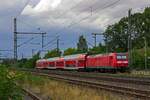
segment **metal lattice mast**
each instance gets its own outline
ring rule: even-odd
[[[42,35],[42,50],[44,47],[44,35],[47,33],[41,32],[36,32],[38,33],[34,32],[18,32],[17,29],[17,18],[14,18],[14,60],[17,60],[18,59],[18,55],[17,52],[18,54],[17,47],[18,49],[17,40],[17,35],[22,34],[27,34],[25,35],[31,34],[38,35]]]

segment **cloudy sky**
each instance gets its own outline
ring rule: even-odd
[[[0,0],[0,50],[13,50],[13,18],[17,16],[17,30],[20,32],[46,32],[47,34],[44,42],[45,46],[44,50],[52,49],[56,47],[56,36],[59,36],[60,40],[60,49],[63,50],[69,47],[76,47],[76,43],[78,39],[79,35],[83,34],[87,38],[88,44],[93,44],[93,39],[91,35],[92,32],[98,32],[96,33],[104,32],[107,26],[112,24],[118,21],[121,17],[127,16],[127,12],[129,8],[133,8],[132,13],[138,12],[142,12],[144,8],[150,6],[150,0]],[[24,55],[24,57],[30,57],[32,53],[32,49],[34,49],[34,52],[41,50],[41,35],[18,35],[18,56]],[[9,57],[13,57],[13,51],[0,51],[0,57],[6,56]],[[98,36],[98,42],[103,42],[103,38],[100,36]],[[45,45],[51,41],[53,41],[49,45]]]

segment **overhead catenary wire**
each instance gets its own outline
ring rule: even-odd
[[[94,45],[93,45],[88,41],[86,42],[92,47],[94,47]]]
[[[59,33],[63,31],[62,30],[66,29],[64,28],[69,28],[80,23],[85,20],[89,18],[90,16],[91,18],[91,14],[89,14],[89,15],[83,18],[77,22],[73,23],[72,23],[66,27],[65,27],[57,32],[55,32],[61,34]],[[114,5],[120,1],[121,0],[118,0],[108,5],[104,6],[101,10],[102,12],[102,10],[110,7]],[[92,9],[92,11],[95,11],[97,9]],[[92,46],[91,43],[90,45]],[[93,14],[92,13],[92,15],[93,15]],[[89,44],[89,43],[88,42],[88,44]]]
[[[91,16],[91,14],[89,15],[88,16],[83,18],[77,22],[73,23],[73,22],[69,25],[66,27],[62,29],[55,33],[61,33],[59,32],[65,29],[65,28],[69,28],[77,24],[78,24],[83,21],[87,19]],[[114,2],[108,5],[107,5],[100,10],[102,10],[110,7],[119,2],[121,0],[118,0]],[[92,10],[93,12],[99,8],[97,8],[93,9],[92,7]],[[73,7],[70,9],[74,9],[77,5]],[[106,4],[107,4],[107,3],[106,2]]]
[[[81,4],[83,3],[81,2],[85,2],[85,0],[83,1],[84,0],[81,1],[74,6],[67,10],[63,12],[60,12],[63,14],[59,14],[61,15],[55,17],[55,18],[59,18],[62,17],[62,16],[67,14],[70,10],[72,10],[76,8]],[[91,16],[93,11],[93,6],[96,4],[92,2],[92,5],[90,7],[84,8],[86,9],[90,8],[91,12]],[[105,3],[106,5],[107,4],[111,1],[107,0],[109,1]],[[97,9],[96,7],[96,10],[100,8],[99,6]],[[61,23],[64,24],[65,24],[65,22]],[[80,14],[77,16],[80,16],[81,12]],[[103,4],[101,5],[102,7],[103,5]],[[90,0],[86,0],[88,1]],[[90,3],[91,5],[91,2]]]
[[[17,20],[20,22],[27,25],[29,28],[33,27],[33,25],[20,20]],[[54,37],[55,38],[57,36],[48,35],[43,36],[46,38],[50,37]],[[40,31],[42,30],[38,28],[40,27],[35,28],[39,31],[44,33],[44,31]],[[38,35],[37,37],[33,37],[35,38],[39,37]],[[57,35],[57,34],[56,33],[56,35]],[[48,41],[48,43],[49,43],[49,42]]]
[[[82,22],[83,21],[89,18],[90,16],[91,18],[91,14],[90,14],[86,17],[85,17],[77,22],[73,23],[74,24],[67,26],[70,27],[71,27]],[[100,10],[101,11],[114,5],[118,3],[119,2],[121,1],[119,0],[118,0],[114,2],[105,6]],[[99,8],[94,8],[96,9],[92,9],[93,12]],[[92,16],[99,12],[100,11],[95,11],[97,12],[93,14],[92,15]]]
[[[58,18],[67,13],[71,10],[74,9],[79,5],[80,5],[81,2],[86,2],[84,1],[80,1],[80,2],[76,4],[76,5],[69,9],[61,13],[63,14],[60,15],[55,17],[57,17]],[[70,25],[75,23],[71,23],[71,24],[66,27],[66,28],[71,26],[73,25]],[[32,26],[30,23],[29,26]],[[106,5],[108,3],[107,1]],[[64,24],[63,22],[62,24]],[[88,8],[89,8],[89,7],[88,6]],[[91,7],[90,6],[90,8],[91,8]],[[98,8],[97,7],[97,9],[98,9]],[[85,19],[86,19],[86,18],[85,17]]]
[[[55,45],[57,44],[56,41],[53,43],[52,42],[50,46],[46,46],[44,49],[50,48],[55,46],[56,47]]]
[[[12,52],[14,50],[9,49],[11,50],[7,49],[9,50],[0,50],[1,53],[1,51],[4,52]]]
[[[62,12],[60,12],[62,13],[54,18],[59,18],[63,16],[64,15],[66,15],[69,11],[74,9],[80,4],[83,2],[85,2],[85,0],[82,0],[74,6]],[[51,20],[52,24],[53,23],[55,22]],[[63,22],[62,24],[64,24]]]
[[[35,38],[32,38],[18,45],[17,47],[21,47],[23,45],[28,43],[34,39]]]
[[[35,31],[42,32],[44,33],[44,31],[42,31],[40,27],[36,27],[32,25],[34,24],[30,24],[26,22],[25,22],[18,18],[17,21],[18,21],[23,24],[30,28],[32,27],[33,28],[37,30]]]
[[[35,39],[40,36],[35,36],[28,39],[28,40],[18,45],[18,47],[20,47],[24,45],[30,43],[28,42],[33,42],[31,41]]]
[[[16,17],[19,19],[18,17],[19,17],[24,9],[28,4],[30,1],[31,0],[28,0],[25,4],[23,8],[20,12]],[[17,46],[19,47],[25,44],[26,44],[31,41],[35,38],[36,38],[35,36],[34,38],[30,38],[30,39],[24,42]],[[33,27],[32,25],[22,21],[18,20],[16,20],[27,25],[28,27],[29,25],[31,29],[31,25]],[[39,27],[35,29],[39,30],[38,31],[42,32]],[[43,33],[44,33],[44,32],[43,31]]]
[[[92,15],[90,13],[90,15],[86,17],[81,19],[79,22],[73,23],[72,22],[69,26],[65,27],[68,28],[72,27],[72,26],[77,24],[87,19]],[[116,1],[109,5],[103,8],[106,8],[117,3],[119,1],[121,0],[119,0],[117,1]],[[70,9],[73,9],[77,6],[75,6]],[[96,10],[97,9],[92,9],[92,11]],[[47,46],[51,41],[46,44]],[[27,24],[30,26],[33,26],[29,24]],[[60,33],[61,29],[59,32],[56,33]],[[22,22],[26,24],[28,23]]]
[[[65,27],[62,29],[59,30],[55,33],[59,33],[63,31],[62,30],[66,29],[65,28],[69,28],[80,23],[85,20],[89,18],[90,16],[91,18],[91,14],[89,14],[89,15],[79,20],[78,22],[72,23],[66,27]],[[121,1],[119,0],[118,0],[114,2],[109,4],[109,5],[104,6],[100,11],[101,11],[114,5],[118,3],[119,2]],[[96,9],[91,10],[94,12]],[[93,13],[92,15],[94,15]],[[98,12],[98,11],[97,10],[97,12]]]
[[[76,6],[82,2],[85,2],[83,0],[81,1],[76,5],[69,9],[61,13],[63,14],[60,15],[55,17],[57,17],[57,18],[62,16],[63,15],[65,14],[63,13],[69,13],[67,12],[73,9],[77,7]],[[33,27],[33,24],[30,24],[21,20],[17,20],[19,21],[29,26],[29,27]],[[29,0],[28,1],[27,3],[26,3],[24,8],[23,9],[27,6],[26,5],[31,1]],[[38,29],[40,27],[35,28]],[[42,30],[41,32],[43,32]]]
[[[32,38],[16,46],[19,47],[23,45],[26,44],[34,39],[35,38]],[[22,11],[21,12],[23,11],[26,6],[29,2],[31,0],[28,0],[28,1],[25,5]],[[17,17],[21,14],[19,13]],[[48,44],[49,44],[49,43],[48,42]]]
[[[39,43],[35,43],[31,42],[30,44],[35,45],[42,45]]]
[[[56,37],[52,40],[48,42],[48,43],[44,45],[44,49],[46,47],[51,43],[57,40],[58,36]]]

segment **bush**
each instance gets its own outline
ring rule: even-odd
[[[137,50],[133,50],[133,60],[132,58],[133,62],[133,68],[136,69],[144,69],[145,67],[144,68],[145,64],[145,57],[144,53],[145,53],[144,49],[135,49]],[[150,56],[150,48],[148,48],[147,51],[147,56]],[[148,59],[147,62],[148,66],[147,66],[149,70],[150,68],[150,62]]]
[[[20,88],[16,86],[15,80],[16,82],[17,78],[13,73],[10,73],[8,69],[5,68],[7,67],[0,65],[0,100],[10,100],[8,99],[15,100],[22,100],[22,93]]]

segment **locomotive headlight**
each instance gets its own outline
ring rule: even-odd
[[[125,63],[125,64],[129,62],[127,61],[117,61],[118,64]]]
[[[122,61],[117,61],[118,64],[122,63]]]
[[[128,61],[123,61],[123,63],[128,63]]]

